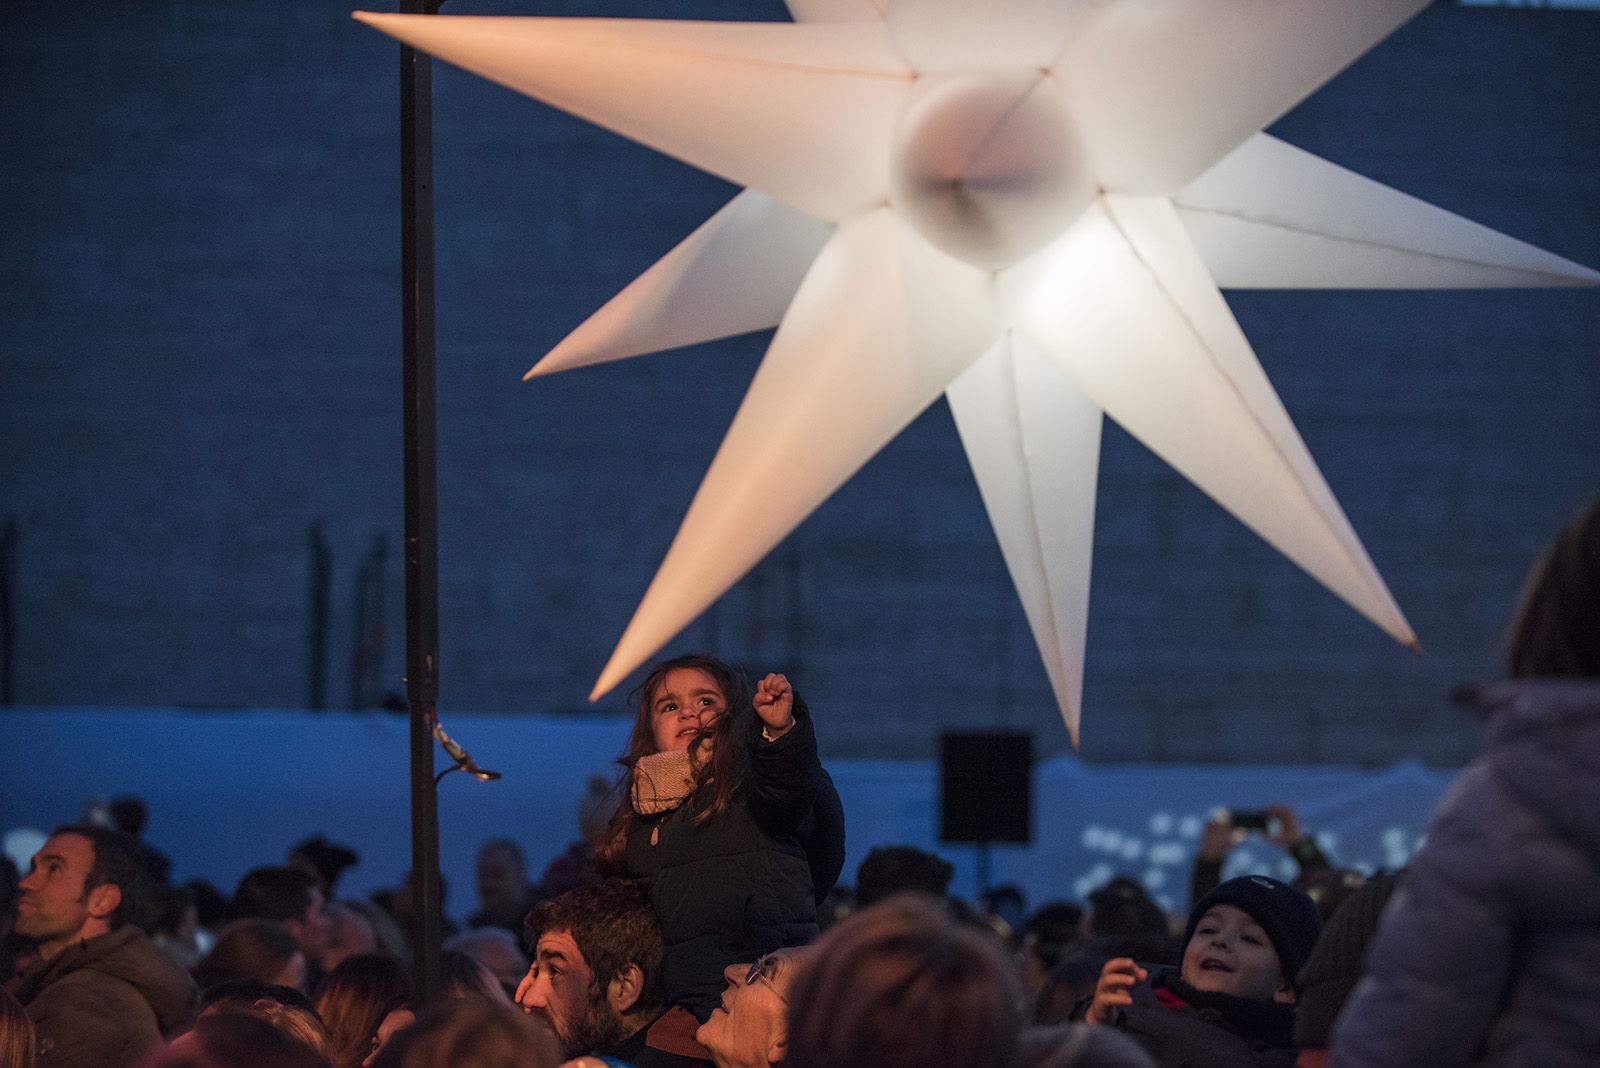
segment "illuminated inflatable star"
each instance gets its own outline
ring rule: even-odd
[[[1416,0],[788,0],[798,24],[357,14],[357,18],[420,49],[747,187],[743,192],[572,333],[528,373],[532,376],[775,326],[775,337],[658,573],[595,686],[595,697],[611,689],[709,606],[941,393],[946,395],[1074,744],[1077,738],[1101,413],[1106,413],[1250,527],[1401,643],[1416,639],[1304,446],[1217,287],[1430,287],[1595,284],[1600,275],[1348,172],[1259,131],[1425,5]]]

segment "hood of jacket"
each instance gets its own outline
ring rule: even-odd
[[[165,1035],[182,1026],[192,1015],[198,999],[197,987],[191,977],[135,926],[126,925],[118,930],[72,944],[49,961],[36,966],[21,977],[18,990],[19,1000],[27,1001],[45,988],[75,972],[87,971],[120,980],[132,986],[154,1011],[161,1032]]]
[[[1490,719],[1486,761],[1497,776],[1535,811],[1539,812],[1557,834],[1574,843],[1600,863],[1600,680],[1526,680],[1487,687],[1480,700]]]

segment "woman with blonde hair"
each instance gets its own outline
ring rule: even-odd
[[[349,957],[339,963],[323,980],[317,991],[315,1008],[331,1035],[334,1068],[357,1068],[373,1049],[373,1038],[385,1014],[396,1001],[412,994],[409,969],[393,958],[377,954],[362,954]]]

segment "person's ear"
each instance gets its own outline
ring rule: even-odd
[[[1273,995],[1272,1000],[1281,1004],[1295,1004],[1297,1000],[1297,995],[1290,980],[1284,978],[1279,988]]]
[[[620,1015],[627,1015],[637,1004],[642,993],[644,982],[642,971],[637,964],[629,963],[621,969],[608,985],[607,994],[608,1003]]]
[[[766,1056],[769,1064],[776,1065],[782,1062],[786,1053],[786,1035],[781,1033],[774,1037],[768,1048]]]
[[[122,900],[122,892],[119,886],[113,883],[106,883],[92,889],[87,896],[87,908],[90,916],[99,920],[107,920],[120,907]]]

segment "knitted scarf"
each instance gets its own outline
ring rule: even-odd
[[[694,792],[700,771],[710,763],[712,749],[711,742],[707,740],[689,749],[661,752],[640,757],[632,769],[631,800],[636,813],[647,816],[673,810]]]

